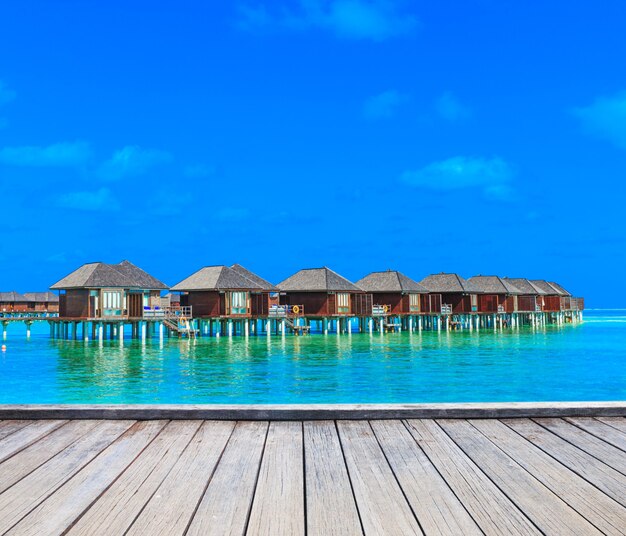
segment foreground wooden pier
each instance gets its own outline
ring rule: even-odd
[[[527,534],[623,534],[626,526],[626,418],[598,416],[500,419],[277,420],[6,420],[0,422],[0,534],[203,534],[320,534],[424,535]]]

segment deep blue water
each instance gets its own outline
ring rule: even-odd
[[[0,353],[0,403],[375,403],[626,400],[626,310],[615,311],[585,311],[585,323],[537,330],[463,332],[441,333],[433,332],[392,334],[314,335],[306,337],[206,338],[195,341],[168,339],[161,345],[157,338],[142,345],[140,341],[108,342],[50,341],[46,322],[39,325],[30,340],[26,340],[24,325],[10,326],[6,352]]]

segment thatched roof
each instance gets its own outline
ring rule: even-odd
[[[292,292],[362,292],[361,289],[340,275],[326,267],[320,268],[304,269],[297,272],[277,285],[281,291]]]
[[[253,282],[266,291],[274,292],[278,290],[273,284],[247,269],[242,266],[238,264],[233,264],[230,268]]]
[[[506,277],[502,279],[511,283],[520,290],[523,295],[544,295],[547,293],[542,290],[531,282],[531,281],[525,278],[510,278]]]
[[[355,283],[358,287],[367,292],[390,292],[394,293],[398,292],[409,293],[428,293],[428,290],[419,283],[397,271],[388,270],[380,272],[373,272],[363,278]]]
[[[473,284],[455,273],[440,273],[438,274],[433,274],[426,277],[420,282],[430,293],[482,293],[482,291]]]
[[[0,292],[0,302],[5,303],[25,303],[31,301],[27,297],[21,294],[14,291],[8,292]]]
[[[32,292],[24,293],[24,295],[29,301],[39,303],[55,303],[59,302],[59,298],[56,294],[52,292],[47,291],[45,292]]]
[[[544,295],[557,295],[557,296],[561,295],[559,291],[549,283],[544,280],[531,280],[531,283],[535,286],[540,290],[541,290]]]
[[[548,282],[551,286],[557,290],[561,296],[571,296],[571,293],[569,292],[560,285],[554,282]]]
[[[468,281],[480,289],[481,292],[491,294],[501,294],[516,295],[523,294],[523,292],[511,282],[497,276],[485,276],[480,275],[471,277]]]
[[[202,268],[171,288],[172,291],[209,291],[232,290],[262,290],[261,286],[229,267],[225,266],[208,266]]]
[[[52,289],[97,288],[123,288],[149,290],[157,290],[168,289],[166,285],[128,261],[123,261],[118,264],[110,264],[99,262],[85,264],[50,287]]]

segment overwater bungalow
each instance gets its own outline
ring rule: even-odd
[[[476,287],[481,292],[478,296],[478,307],[477,312],[482,313],[512,313],[517,312],[518,302],[517,297],[523,292],[509,281],[498,276],[489,276],[477,275],[467,280]]]
[[[44,292],[32,292],[24,293],[24,295],[29,301],[29,311],[54,313],[59,312],[59,297],[53,292],[48,291]]]
[[[551,281],[547,283],[554,288],[559,294],[561,299],[561,310],[564,311],[578,310],[580,304],[578,298],[573,297],[571,293],[555,282]]]
[[[478,295],[482,292],[476,286],[457,274],[453,273],[442,273],[436,274],[431,274],[419,282],[428,290],[430,296],[435,296],[436,300],[440,300],[441,306],[440,311],[429,311],[435,313],[456,314],[466,314],[478,311]]]
[[[280,292],[279,299],[281,305],[296,307],[300,313],[309,318],[319,318],[360,315],[370,315],[372,307],[372,296],[348,280],[327,267],[300,270],[277,285]]]
[[[542,293],[538,298],[538,302],[542,312],[561,312],[561,292],[544,280],[529,280],[533,285],[539,289]]]
[[[356,282],[356,286],[373,296],[373,308],[372,312],[375,316],[380,314],[397,315],[418,315],[422,310],[422,298],[428,295],[428,290],[419,283],[408,277],[400,272],[392,270],[373,272]]]
[[[0,292],[0,313],[26,312],[29,310],[30,300],[26,296],[14,291],[8,292]]]
[[[251,291],[251,311],[253,316],[267,316],[270,308],[272,304],[278,304],[277,296],[278,288],[270,282],[239,264],[233,264],[230,268],[239,274],[250,280],[258,286],[259,290],[255,290]]]
[[[165,284],[126,260],[118,264],[110,264],[99,262],[85,264],[50,287],[53,290],[59,290],[59,319],[86,320],[110,320],[143,319],[145,311],[160,307],[160,292],[168,288]]]
[[[512,278],[504,277],[503,280],[509,282],[520,290],[520,294],[515,297],[517,302],[516,311],[524,313],[533,313],[542,311],[541,301],[538,297],[545,295],[545,291],[542,290],[526,278]]]
[[[263,295],[270,293],[263,286],[245,276],[239,271],[224,265],[203,267],[170,289],[181,293],[181,306],[191,306],[194,318],[248,318],[254,315],[267,314],[267,301],[263,302]]]

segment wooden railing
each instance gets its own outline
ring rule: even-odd
[[[273,305],[269,307],[268,316],[272,317],[279,318],[295,317],[304,316],[304,305]]]
[[[143,318],[150,319],[171,319],[175,320],[180,319],[188,319],[192,318],[192,306],[170,306],[162,307],[156,306],[154,307],[144,307],[143,314]]]
[[[372,316],[385,316],[391,313],[391,305],[387,304],[383,305],[379,304],[374,304],[372,307]]]

